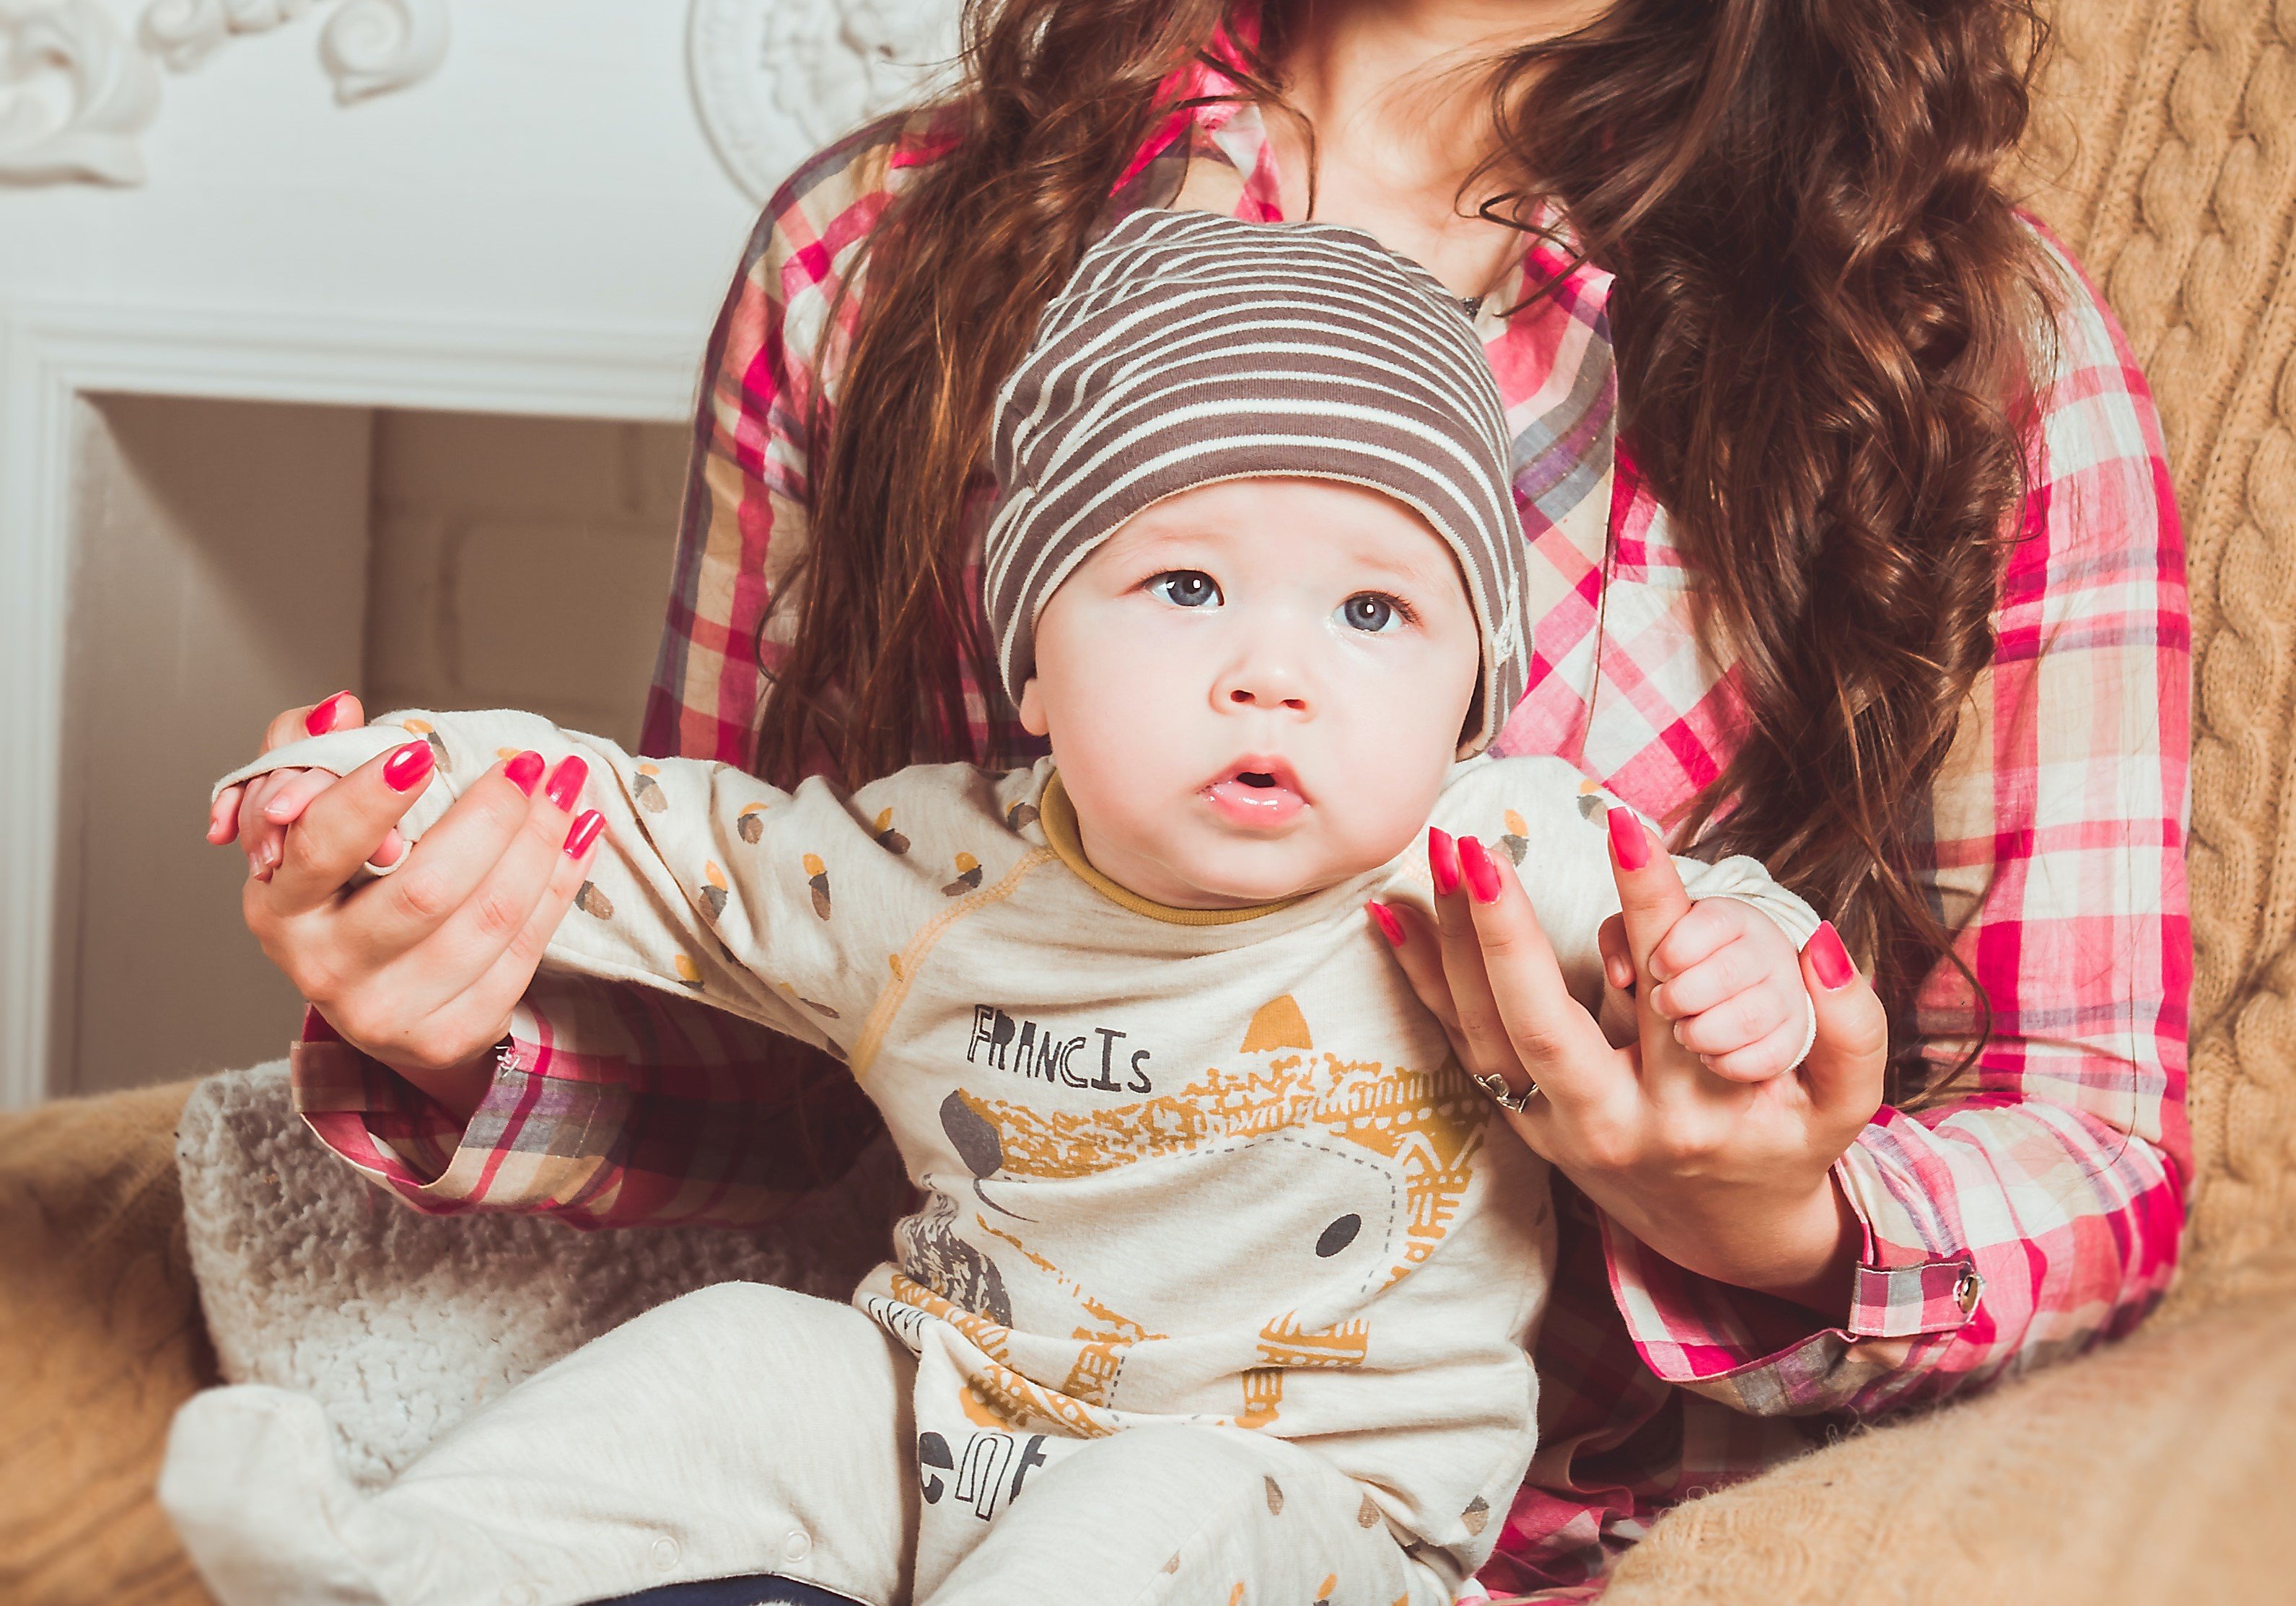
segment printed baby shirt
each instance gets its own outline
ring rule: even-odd
[[[1534,1447],[1536,1384],[1527,1348],[1548,1286],[1554,1240],[1546,1169],[1464,1071],[1361,910],[1373,896],[1427,905],[1424,837],[1389,864],[1324,890],[1250,910],[1163,909],[1105,879],[1086,862],[1051,761],[1003,774],[965,766],[914,766],[849,794],[818,780],[785,793],[720,762],[639,759],[524,713],[406,714],[278,750],[218,785],[286,766],[347,772],[419,733],[435,749],[435,777],[401,828],[413,840],[502,755],[580,756],[591,767],[583,805],[606,813],[607,840],[544,963],[699,997],[838,1053],[882,1111],[923,1200],[854,1299],[920,1358],[914,1404],[922,1488],[919,1586],[970,1545],[946,1524],[988,1518],[1065,1446],[1146,1422],[1226,1423],[1290,1439],[1324,1456],[1365,1488],[1364,1522],[1379,1522],[1456,1583],[1485,1560]],[[1559,759],[1468,759],[1449,774],[1433,823],[1509,853],[1578,998],[1602,1004],[1596,927],[1617,906],[1599,792]],[[1691,896],[1744,898],[1805,942],[1817,919],[1749,858],[1679,863]]]

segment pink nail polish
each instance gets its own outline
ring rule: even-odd
[[[586,854],[603,831],[605,822],[602,812],[592,810],[584,813],[574,823],[566,840],[564,850],[568,856],[578,859]]]
[[[1620,867],[1631,872],[1642,869],[1650,862],[1650,846],[1648,838],[1642,826],[1630,811],[1623,807],[1611,807],[1605,815],[1612,850]]]
[[[1456,847],[1464,876],[1474,901],[1486,905],[1493,904],[1499,895],[1499,879],[1494,864],[1479,839],[1472,836],[1457,840]]]
[[[1808,945],[1813,968],[1821,984],[1830,990],[1836,990],[1848,984],[1856,975],[1855,968],[1836,930],[1830,922],[1824,922],[1818,928]]]
[[[523,793],[531,797],[545,768],[545,760],[538,752],[529,750],[520,753],[506,762],[504,770],[504,776]]]
[[[315,736],[324,733],[331,730],[337,709],[343,699],[349,695],[348,691],[340,691],[314,707],[306,717],[305,724],[307,733]]]
[[[1431,876],[1438,896],[1448,896],[1456,890],[1460,881],[1461,865],[1456,841],[1448,833],[1431,826],[1429,830],[1429,855]]]
[[[1386,941],[1393,947],[1398,948],[1405,945],[1406,935],[1398,917],[1382,904],[1374,901],[1367,903],[1365,906]]]
[[[575,756],[568,756],[552,772],[545,788],[548,799],[562,811],[570,811],[580,795],[586,780],[587,767],[585,761]]]
[[[403,792],[411,791],[426,781],[436,761],[428,740],[418,739],[396,749],[386,760],[383,768],[383,778],[393,790]]]

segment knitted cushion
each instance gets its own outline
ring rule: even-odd
[[[2191,884],[2196,951],[2191,1108],[2200,1173],[2181,1298],[2212,1297],[2249,1282],[2265,1250],[2296,1233],[2296,796],[2289,767],[2296,705],[2296,266],[2289,254],[2296,207],[2296,6],[2263,0],[2074,0],[2055,8],[2054,58],[2044,82],[2033,152],[2037,205],[2104,290],[2158,395],[2189,545],[2197,683]]]
[[[591,1338],[687,1291],[730,1279],[769,1282],[841,1300],[890,1246],[890,1221],[906,1196],[906,1182],[888,1144],[873,1149],[844,1180],[768,1231],[740,1232],[695,1227],[596,1233],[535,1216],[423,1217],[390,1199],[328,1152],[291,1112],[284,1063],[211,1077],[194,1091],[179,1120],[177,1149],[191,1258],[223,1379],[294,1389],[316,1397],[335,1428],[353,1478],[377,1485],[472,1409]]]

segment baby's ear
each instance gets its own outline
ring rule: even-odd
[[[1037,678],[1032,676],[1023,684],[1019,701],[1018,714],[1023,728],[1031,735],[1044,737],[1049,734],[1049,722],[1046,714]]]

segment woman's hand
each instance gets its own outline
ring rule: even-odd
[[[1613,812],[1612,863],[1623,907],[1619,927],[1636,985],[1637,1041],[1616,1049],[1567,990],[1554,956],[1508,861],[1471,840],[1430,839],[1438,918],[1433,927],[1410,909],[1380,909],[1413,988],[1443,1023],[1460,1061],[1472,1075],[1499,1075],[1514,1092],[1536,1084],[1539,1095],[1509,1118],[1521,1136],[1647,1247],[1695,1274],[1793,1299],[1837,1321],[1846,1320],[1860,1230],[1829,1172],[1880,1104],[1888,1039],[1884,1011],[1828,924],[1800,955],[1800,970],[1818,1017],[1815,1045],[1798,1069],[1751,1080],[1719,1075],[1677,1039],[1655,975],[1686,976],[1692,950],[1721,951],[1694,925],[1674,953],[1667,946],[1693,907],[1670,860],[1628,811]],[[1615,981],[1620,955],[1605,954]]]
[[[582,884],[603,822],[594,811],[571,820],[587,767],[570,757],[545,777],[539,754],[520,753],[474,782],[388,877],[344,890],[355,874],[389,839],[430,778],[433,759],[427,742],[414,741],[321,788],[296,790],[298,815],[265,874],[252,869],[243,891],[243,915],[265,952],[347,1042],[392,1068],[466,1120],[491,1083],[491,1050],[504,1037],[552,934]],[[274,723],[273,737],[290,741],[308,729],[299,709]],[[226,815],[220,798],[209,838],[230,840],[221,823],[247,808],[243,799]],[[358,723],[355,704],[348,712],[324,729]]]
[[[326,771],[281,768],[219,793],[211,807],[207,839],[217,847],[240,840],[254,880],[268,881],[280,860],[287,832],[311,799],[338,779]],[[297,740],[337,730],[359,728],[365,724],[362,705],[354,694],[345,690],[314,706],[288,710],[276,717],[267,730],[260,751],[266,753]],[[386,836],[368,862],[380,868],[394,864],[405,846],[395,827]]]

